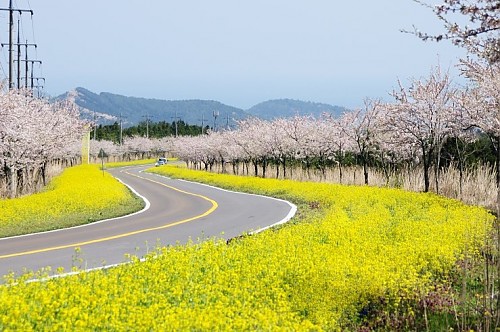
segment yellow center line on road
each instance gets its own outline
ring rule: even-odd
[[[155,227],[147,228],[125,233],[97,239],[70,244],[39,249],[28,251],[9,254],[4,255],[0,255],[0,259],[27,255],[69,248],[74,247],[78,247],[91,244],[103,242],[126,237],[143,233],[153,231],[165,229],[182,224],[205,217],[214,212],[218,207],[218,203],[214,200],[202,195],[188,192],[168,185],[154,180],[124,171],[120,171],[135,177],[143,179],[163,186],[178,192],[193,196],[198,197],[210,202],[213,205],[207,211],[199,215],[164,225]]]

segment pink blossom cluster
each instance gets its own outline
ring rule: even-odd
[[[166,155],[167,152],[171,150],[171,138],[168,137],[159,139],[154,139],[137,136],[132,137],[128,137],[123,140],[123,144],[119,144],[109,141],[104,140],[98,141],[92,140],[90,144],[90,156],[96,159],[99,155],[100,151],[104,152],[106,156],[113,157],[117,160],[121,160],[126,159],[131,156],[144,159],[144,158],[152,156],[161,156]]]
[[[44,178],[44,169],[46,164],[55,159],[73,158],[81,154],[81,142],[83,134],[86,130],[86,124],[80,120],[78,111],[76,106],[68,102],[51,103],[46,100],[33,98],[29,92],[18,90],[12,90],[7,92],[0,93],[0,178],[7,179],[10,189],[10,196],[16,196],[18,184],[18,180],[23,179],[23,186],[30,186],[32,178],[37,178],[31,175],[39,171]]]

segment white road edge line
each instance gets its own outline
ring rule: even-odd
[[[222,191],[227,192],[243,195],[247,195],[251,196],[262,197],[273,200],[288,204],[290,206],[290,210],[288,214],[281,220],[271,225],[257,229],[257,230],[249,232],[249,234],[255,234],[259,233],[263,231],[285,223],[289,221],[293,218],[297,211],[297,206],[291,202],[281,199],[273,197],[257,194],[247,193],[241,192],[225,189],[210,185],[181,179],[177,180],[190,183],[193,183]]]
[[[129,188],[134,194],[140,198],[145,202],[145,206],[142,210],[126,215],[118,217],[92,222],[85,224],[61,229],[57,229],[53,230],[20,235],[2,238],[0,238],[0,241],[3,241],[11,239],[26,237],[58,232],[86,227],[90,227],[90,226],[106,222],[113,221],[133,216],[144,212],[148,210],[151,205],[148,199],[140,194],[133,188],[129,185],[124,182],[120,179],[113,177],[123,184]]]
[[[288,214],[281,220],[271,225],[249,232],[249,234],[256,234],[268,229],[285,223],[291,220],[295,215],[297,211],[297,206],[291,202],[281,199],[273,197],[257,194],[247,193],[230,190],[198,182],[180,179],[176,179],[179,181],[196,184],[227,192],[243,195],[262,197],[274,200],[288,204],[290,206],[290,210]],[[147,173],[151,174],[169,179],[172,179],[169,177],[153,173]],[[141,174],[144,171],[140,171]]]
[[[288,201],[272,197],[261,195],[234,191],[221,188],[210,185],[192,181],[177,179],[178,181],[182,181],[208,187],[222,191],[238,194],[262,197],[286,203],[290,206],[290,211],[283,219],[271,225],[249,232],[249,234],[256,234],[268,229],[287,222],[296,214],[297,209],[296,205]],[[60,274],[58,274],[40,279],[33,279],[27,282],[40,282],[52,279],[65,277],[79,274],[85,272],[85,273],[94,271],[107,269],[131,263],[131,262],[116,263],[118,264],[105,265],[98,267],[76,271]],[[146,202],[146,207],[141,211],[128,215],[129,216],[144,212],[145,210],[149,209],[150,205],[149,201],[144,197],[136,192],[133,188],[119,179],[117,179],[121,182]],[[165,176],[152,173],[147,173],[160,177],[171,179],[171,178]],[[47,233],[57,231],[57,230],[38,233],[33,233],[36,234]],[[120,219],[127,216],[122,216],[117,218],[109,219],[110,220]],[[77,228],[89,225],[90,224],[72,227],[73,228]],[[144,262],[146,258],[141,258],[139,262]],[[100,221],[99,222],[103,222],[107,220]],[[21,236],[28,236],[29,234]],[[144,171],[140,171],[141,174]]]

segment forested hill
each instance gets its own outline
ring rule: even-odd
[[[172,101],[153,99],[130,97],[104,92],[97,94],[83,88],[76,88],[76,89],[58,97],[60,99],[69,97],[74,99],[77,104],[84,109],[85,116],[91,119],[95,116],[98,123],[104,123],[108,124],[121,118],[125,126],[135,125],[148,119],[152,122],[173,122],[177,120],[181,120],[189,124],[194,124],[201,125],[203,120],[204,125],[214,126],[214,118],[213,113],[218,114],[216,121],[218,127],[227,125],[228,121],[230,125],[234,125],[234,121],[240,119],[247,117],[244,111],[240,109],[226,105],[216,101],[204,100],[180,100]]]
[[[308,102],[290,99],[278,99],[276,100],[271,100],[258,104],[247,110],[250,115],[269,120],[282,117],[289,117],[299,115],[309,115],[318,118],[324,113],[329,113],[336,117],[349,110],[343,107],[320,103]]]
[[[135,125],[148,119],[152,122],[165,122],[170,123],[179,120],[191,125],[206,126],[219,128],[234,127],[236,121],[252,116],[267,119],[273,119],[281,117],[291,117],[297,115],[307,115],[318,116],[325,112],[337,116],[346,110],[345,108],[324,104],[288,99],[280,99],[263,102],[252,107],[246,111],[242,109],[226,105],[217,101],[205,100],[165,100],[131,97],[105,92],[97,94],[86,89],[79,87],[56,98],[61,99],[69,98],[75,100],[76,104],[83,108],[82,112],[85,117],[100,124],[111,124],[115,122],[119,122],[121,118],[125,127]]]

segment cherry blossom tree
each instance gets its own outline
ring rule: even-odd
[[[93,158],[97,158],[102,150],[106,156],[121,156],[123,151],[121,146],[111,141],[103,140],[99,141],[95,140],[92,140],[90,146],[90,154]]]
[[[269,142],[268,131],[264,129],[266,124],[264,120],[254,118],[238,121],[238,130],[233,134],[234,143],[239,146],[239,147],[243,153],[243,161],[246,166],[248,175],[248,164],[252,163],[254,170],[254,175],[258,177],[258,169],[259,163],[266,162],[268,156],[266,152],[267,147],[265,142]]]
[[[344,116],[346,122],[350,124],[347,128],[346,133],[350,140],[355,143],[363,167],[364,179],[364,183],[368,186],[368,164],[369,156],[375,146],[377,129],[379,129],[380,122],[378,118],[380,101],[375,100],[365,99],[364,104],[364,109],[359,109],[353,112],[347,113]]]
[[[431,34],[419,31],[416,28],[413,33],[423,40],[432,40],[436,41],[447,40],[451,40],[454,44],[465,48],[470,52],[477,55],[481,58],[485,59],[490,63],[496,63],[500,62],[500,4],[498,0],[478,0],[474,1],[464,0],[445,0],[438,5],[432,6],[425,2],[418,0],[413,0],[431,9],[439,20],[444,23],[445,33]]]
[[[56,158],[65,147],[81,139],[85,130],[85,123],[80,120],[76,106],[68,102],[50,103],[45,100],[33,98],[29,92],[18,90],[11,90],[0,95],[0,161],[5,175],[10,185],[9,196],[13,197],[17,196],[19,187],[27,192],[34,190],[39,177],[44,185],[46,181],[46,167],[49,162]]]
[[[347,152],[352,152],[354,148],[354,143],[350,138],[348,134],[351,125],[352,125],[350,117],[346,111],[340,118],[336,118],[329,114],[324,114],[322,124],[322,128],[321,133],[324,144],[322,148],[324,155],[336,162],[339,170],[339,175],[340,183],[343,183],[343,169],[345,162]]]
[[[283,177],[287,177],[287,161],[291,161],[294,157],[294,145],[293,141],[286,131],[288,127],[296,125],[298,117],[294,119],[277,119],[271,122],[267,122],[265,126],[260,126],[260,135],[266,138],[266,139],[262,141],[262,150],[273,158],[276,163],[276,178],[279,178],[279,165],[281,164],[283,172]],[[263,174],[264,178],[265,174]]]
[[[460,104],[467,112],[467,114],[470,118],[471,125],[481,129],[491,140],[496,151],[496,180],[498,189],[497,196],[497,209],[500,214],[500,62],[492,63],[483,62],[466,59],[462,63],[463,74],[469,79],[471,84],[468,90],[461,95]]]
[[[153,150],[154,145],[153,140],[145,137],[139,136],[135,136],[128,138],[124,141],[123,146],[123,151],[127,159],[131,159],[132,157],[136,158],[145,159],[150,157]]]
[[[424,192],[429,191],[430,183],[430,172],[431,165],[435,160],[435,171],[436,191],[439,192],[439,184],[438,179],[440,152],[444,141],[457,127],[455,112],[455,108],[453,104],[457,89],[453,87],[448,73],[443,73],[440,68],[436,67],[427,79],[413,79],[409,88],[405,88],[399,81],[399,91],[394,91],[392,94],[396,101],[391,111],[386,113],[387,118],[385,124],[386,129],[398,136],[400,143],[407,145],[418,145],[421,152],[421,161],[423,165],[424,177]]]
[[[296,116],[289,119],[280,119],[276,120],[276,126],[280,127],[286,136],[289,153],[290,157],[300,161],[304,164],[308,175],[310,175],[311,162],[316,159],[320,159],[322,155],[321,148],[322,143],[318,131],[320,131],[320,122],[312,117],[310,116]]]

